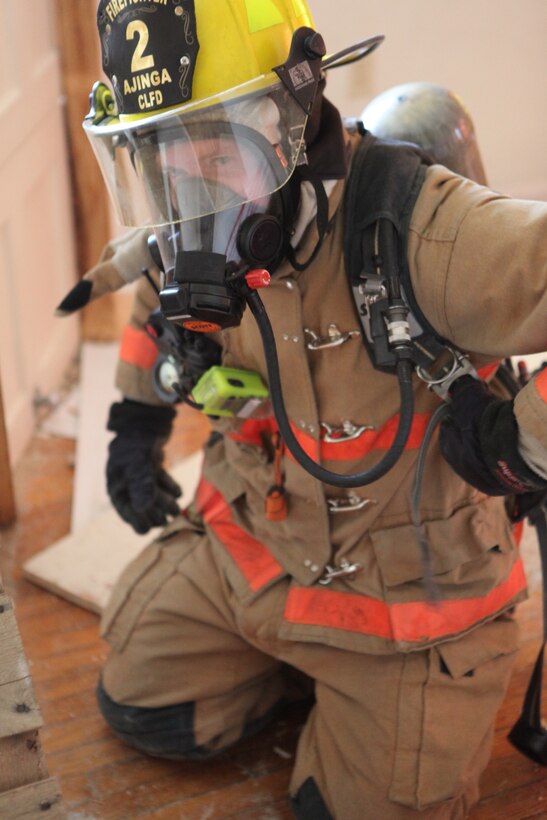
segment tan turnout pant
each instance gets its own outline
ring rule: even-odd
[[[495,717],[506,688],[517,644],[516,623],[506,615],[443,647],[403,654],[366,655],[312,642],[288,642],[277,638],[289,581],[281,579],[246,607],[237,599],[222,570],[222,548],[206,535],[179,521],[180,530],[148,547],[121,577],[103,619],[103,634],[113,648],[103,673],[103,685],[110,698],[118,704],[156,709],[183,703],[193,703],[193,729],[197,745],[215,752],[239,740],[245,726],[265,715],[284,694],[283,664],[291,665],[315,681],[315,703],[300,738],[291,787],[292,796],[312,776],[333,819],[464,818],[478,795],[478,779],[488,760]]]

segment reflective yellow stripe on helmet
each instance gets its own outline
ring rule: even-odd
[[[249,31],[252,34],[262,30],[284,22],[280,11],[272,0],[245,0],[247,12]]]
[[[301,26],[313,26],[313,21],[305,0],[196,0],[197,30],[200,46],[196,67],[192,97],[195,101],[205,99],[269,73],[273,67],[282,63],[287,59],[294,31]]]

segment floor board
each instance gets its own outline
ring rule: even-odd
[[[95,708],[94,689],[107,648],[98,638],[98,617],[35,586],[23,578],[20,568],[25,560],[66,534],[70,528],[74,443],[69,440],[36,436],[15,472],[15,490],[19,517],[13,526],[0,531],[0,567],[9,593],[15,601],[16,613],[45,725],[41,733],[50,775],[57,777],[70,818],[77,820],[132,820],[138,818],[165,820],[285,820],[290,817],[286,794],[298,733],[306,715],[301,706],[295,706],[259,736],[242,742],[232,753],[207,763],[173,763],[146,758],[112,737]],[[473,820],[519,820],[547,818],[547,771],[523,758],[508,744],[505,735],[517,716],[541,635],[539,560],[535,550],[526,557],[532,581],[533,598],[518,610],[524,638],[512,683],[499,716],[492,760],[483,777],[483,799],[472,815]],[[172,445],[177,454],[185,455],[200,445],[207,433],[193,415],[184,429],[178,427]]]

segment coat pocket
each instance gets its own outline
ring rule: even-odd
[[[498,564],[504,567],[508,564],[505,556],[511,555],[516,549],[508,520],[503,513],[492,510],[487,503],[464,507],[454,512],[449,518],[433,520],[424,522],[424,531],[429,549],[432,573],[443,584],[457,583],[461,585],[466,579],[470,584],[475,574],[484,583],[489,583],[484,576],[484,568],[487,563]],[[416,529],[411,523],[401,526],[370,533],[376,558],[384,585],[387,590],[404,585],[412,586],[415,582],[421,582],[424,576],[424,562]],[[446,576],[443,581],[439,576]]]

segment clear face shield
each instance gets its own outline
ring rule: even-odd
[[[278,212],[276,193],[287,183],[297,164],[302,146],[307,116],[275,74],[262,79],[262,88],[247,95],[223,99],[219,96],[211,106],[185,106],[184,111],[168,111],[149,118],[104,126],[86,123],[84,127],[94,150],[122,224],[134,226],[149,226],[155,231],[166,271],[174,268],[178,251],[201,251],[224,255],[228,265],[241,265],[240,229],[251,216]]]

